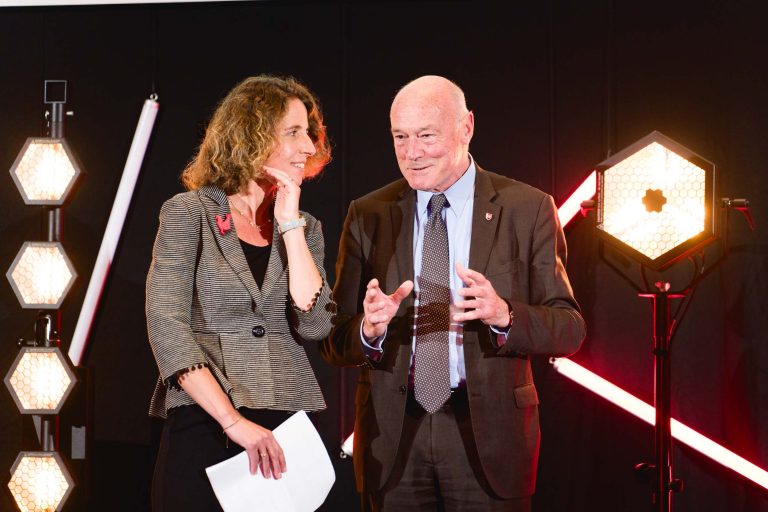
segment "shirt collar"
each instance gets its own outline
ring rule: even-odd
[[[455,212],[457,216],[460,216],[468,200],[473,196],[476,171],[476,167],[473,158],[469,154],[470,163],[467,169],[461,177],[452,185],[442,193],[446,196],[450,208]],[[417,211],[420,217],[427,215],[427,208],[430,200],[434,194],[433,192],[417,190]]]

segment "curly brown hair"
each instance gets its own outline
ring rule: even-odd
[[[197,154],[181,174],[182,183],[189,191],[205,186],[215,186],[230,195],[240,191],[250,179],[258,179],[265,174],[261,166],[269,157],[276,145],[276,127],[286,113],[288,101],[297,97],[305,106],[308,113],[309,135],[314,144],[316,152],[306,161],[304,177],[308,178],[316,176],[331,159],[331,153],[319,101],[304,85],[294,78],[265,75],[246,78],[232,89],[218,106],[211,119]]]

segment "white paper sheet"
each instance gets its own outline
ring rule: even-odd
[[[274,430],[273,434],[283,450],[288,471],[279,480],[263,478],[260,469],[255,476],[250,474],[247,454],[243,452],[227,460],[205,469],[218,500],[225,512],[313,512],[322,505],[335,480],[335,473],[330,459],[318,433],[303,410],[294,414]]]

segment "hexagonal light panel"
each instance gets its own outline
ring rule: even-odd
[[[57,414],[60,410],[75,384],[77,379],[58,347],[24,347],[20,351],[4,380],[7,387],[22,414]]]
[[[54,452],[20,452],[11,469],[11,477],[8,486],[18,507],[22,512],[43,511],[60,511],[73,489],[75,484],[58,453]]]
[[[6,275],[22,307],[26,309],[58,309],[72,285],[77,275],[61,244],[57,242],[25,242],[13,262]]]
[[[76,157],[64,138],[28,138],[11,168],[10,173],[26,204],[31,205],[62,205],[81,171]]]
[[[678,143],[655,131],[598,165],[598,234],[605,240],[648,267],[661,270],[714,239],[714,184],[715,166]]]

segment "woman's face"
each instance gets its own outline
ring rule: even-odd
[[[308,158],[315,153],[315,147],[308,134],[308,118],[306,106],[297,98],[292,98],[288,101],[285,115],[276,127],[276,146],[264,165],[282,170],[288,174],[297,184],[301,184],[304,174],[304,167]]]

